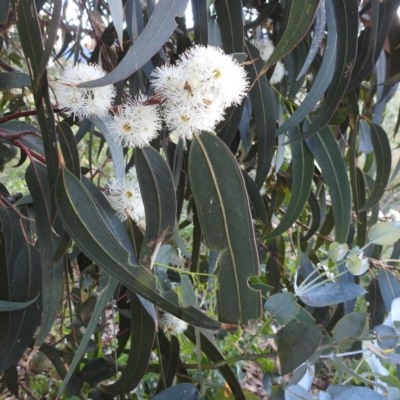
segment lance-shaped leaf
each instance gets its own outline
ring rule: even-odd
[[[302,39],[308,31],[315,17],[315,15],[319,5],[319,0],[310,0],[305,3],[297,1],[288,2],[289,8],[285,11],[288,15],[288,20],[285,31],[282,36],[274,51],[268,60],[266,66],[268,68],[277,62],[292,50]]]
[[[109,85],[125,79],[130,76],[149,61],[160,49],[168,40],[170,36],[177,26],[175,18],[183,16],[187,6],[188,0],[164,0],[158,3],[147,24],[136,42],[128,51],[123,59],[113,71],[102,78],[80,84],[81,87],[95,87]]]
[[[247,324],[249,319],[259,319],[261,311],[261,298],[260,293],[249,288],[248,279],[252,276],[259,275],[259,265],[251,217],[247,195],[240,169],[234,157],[224,143],[211,133],[204,132],[200,135],[195,137],[191,145],[189,156],[189,172],[190,182],[205,240],[210,248],[223,251],[220,261],[218,300],[218,308],[219,318],[222,322],[238,324]]]
[[[176,205],[175,192],[173,180],[170,170],[166,162],[159,152],[150,146],[142,149],[137,149],[135,153],[135,163],[137,174],[145,209],[146,219],[146,231],[144,240],[140,254],[140,262],[144,265],[148,265],[155,248],[160,245],[163,240],[167,240],[173,232],[176,216]]]
[[[0,73],[0,89],[4,89],[19,88],[27,87],[31,85],[31,83],[29,75],[22,73],[15,72],[11,73],[2,73],[4,72]]]
[[[358,0],[326,0],[327,13],[329,22],[329,15],[334,17],[336,21],[337,33],[337,50],[335,70],[332,80],[325,97],[324,102],[316,114],[315,118],[307,130],[293,140],[297,141],[301,141],[314,135],[322,129],[328,123],[335,112],[345,92],[351,76],[354,65],[357,49],[358,27]],[[330,12],[332,6],[334,13]]]
[[[307,140],[307,144],[321,168],[324,179],[329,188],[329,190],[332,200],[332,206],[336,229],[336,241],[343,244],[346,240],[350,224],[351,208],[351,191],[349,181],[345,164],[334,135],[329,127],[325,127],[320,133]]]
[[[56,185],[56,199],[58,211],[65,228],[73,239],[86,255],[114,278],[136,293],[168,312],[194,325],[212,329],[220,327],[219,323],[205,316],[202,312],[191,307],[181,308],[178,299],[176,292],[160,292],[156,279],[148,270],[141,266],[135,265],[137,261],[131,254],[130,250],[123,245],[120,235],[116,236],[114,226],[122,226],[110,205],[106,202],[102,203],[95,201],[92,194],[85,188],[90,185],[93,191],[97,190],[95,186],[88,182],[85,186],[73,175],[67,169],[63,168]],[[129,242],[128,237],[125,242]]]
[[[291,188],[291,194],[289,204],[287,208],[286,213],[282,218],[277,228],[266,237],[267,240],[278,236],[287,231],[301,214],[308,199],[310,194],[314,168],[314,160],[313,156],[305,143],[301,142],[302,143],[295,143],[291,145],[292,157],[292,172],[293,176]],[[293,129],[290,133],[290,138],[294,137],[298,134],[297,129]]]
[[[10,312],[0,312],[0,371],[7,369],[11,366],[18,363],[26,348],[32,340],[35,331],[39,322],[42,310],[41,301],[35,302],[41,290],[40,273],[40,258],[38,250],[27,242],[26,237],[30,237],[29,226],[23,223],[15,212],[6,207],[0,207],[0,298],[3,305],[31,303],[20,310],[13,307],[14,311],[3,309],[1,310]]]
[[[274,93],[272,88],[268,84],[265,74],[257,79],[257,77],[263,67],[263,62],[258,60],[245,67],[251,81],[255,83],[250,91],[250,96],[256,125],[257,137],[257,143],[258,161],[255,181],[260,188],[265,180],[271,167],[271,163],[274,152],[276,125]],[[259,58],[259,51],[251,44],[246,42],[246,51],[253,62],[255,58]]]
[[[38,240],[42,266],[42,283],[43,313],[40,330],[36,338],[36,344],[39,345],[44,341],[52,326],[56,318],[63,288],[63,273],[64,269],[62,261],[53,262],[53,257],[60,242],[60,237],[54,231],[51,221],[49,180],[46,166],[38,162],[34,162],[34,164],[30,164],[26,171],[25,178],[33,199],[36,224],[36,232]]]
[[[106,392],[115,395],[121,395],[132,391],[139,383],[146,371],[150,358],[153,346],[156,327],[154,319],[147,311],[138,297],[134,295],[130,300],[131,337],[131,343],[127,362],[121,376],[114,384],[103,387]]]
[[[371,124],[371,140],[374,151],[376,164],[376,174],[374,186],[366,202],[359,211],[365,211],[371,208],[379,202],[383,195],[390,177],[391,167],[391,149],[389,140],[387,135],[383,128],[375,124]]]
[[[6,312],[20,310],[26,308],[32,304],[38,299],[39,295],[39,293],[36,297],[29,301],[25,302],[20,302],[6,301],[0,300],[0,312]]]
[[[300,105],[291,116],[288,120],[287,120],[278,128],[277,133],[279,135],[292,129],[302,121],[315,107],[329,86],[333,76],[335,68],[336,52],[337,41],[336,22],[329,2],[327,2],[326,7],[328,36],[324,52],[322,63],[317,75],[310,90]]]

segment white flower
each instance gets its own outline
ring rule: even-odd
[[[139,223],[143,222],[145,217],[145,213],[143,201],[142,199],[139,185],[134,167],[130,169],[127,178],[119,179],[113,178],[106,183],[105,188],[105,195],[110,204],[115,211],[117,216],[122,222],[126,220],[128,215],[134,220]]]
[[[105,72],[97,65],[85,64],[77,64],[72,67],[67,67],[60,81],[56,85],[55,90],[59,108],[64,109],[81,120],[91,115],[101,116],[106,114],[112,105],[115,95],[115,89],[113,85],[109,85],[100,87],[88,88],[84,88],[76,87],[77,84],[97,79],[105,76]]]
[[[163,110],[167,127],[181,138],[191,139],[194,132],[199,134],[202,130],[213,131],[217,123],[223,119],[225,108],[231,105],[240,103],[247,91],[248,87],[246,72],[232,56],[224,54],[221,49],[214,47],[195,46],[186,52],[178,61],[176,66],[166,66],[156,69],[152,74],[154,78],[152,85],[153,89],[164,103]]]
[[[182,333],[187,329],[188,325],[187,323],[172,315],[165,312],[162,318],[163,322],[163,328],[164,332],[169,332],[169,333],[174,335]]]
[[[192,86],[192,90],[195,94],[200,93],[202,98],[212,95],[213,97],[212,101],[222,103],[224,108],[228,107],[234,104],[239,104],[246,95],[248,87],[247,75],[243,67],[230,55],[225,54],[220,48],[210,46],[206,47],[202,46],[196,46],[186,51],[177,63],[179,68],[186,70],[190,77],[188,83]]]
[[[284,64],[280,61],[278,61],[276,65],[273,73],[269,81],[270,85],[274,85],[278,83],[282,80],[284,76],[286,71],[285,72]]]
[[[274,50],[274,46],[272,42],[268,37],[263,39],[257,40],[253,44],[259,49],[260,57],[263,61],[267,62],[271,56]],[[280,82],[284,76],[286,71],[285,72],[284,64],[279,60],[276,64],[274,71],[269,81],[270,85],[274,85]]]
[[[260,39],[255,41],[254,44],[258,49],[260,54],[261,59],[266,62],[268,61],[274,50],[274,46],[272,42],[269,38],[263,38],[265,39]]]
[[[161,122],[157,105],[144,105],[143,102],[147,100],[147,96],[139,96],[136,100],[128,102],[128,104],[118,107],[118,113],[113,117],[113,122],[108,126],[121,146],[132,148],[142,148],[150,145],[150,141],[158,136],[158,132],[161,128]]]

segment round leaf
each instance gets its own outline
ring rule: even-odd
[[[371,243],[380,245],[385,246],[391,245],[397,241],[400,237],[400,222],[394,221],[389,222],[385,222],[376,224],[371,227],[368,234],[368,237]]]

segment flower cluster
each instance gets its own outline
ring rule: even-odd
[[[151,86],[163,102],[163,112],[166,124],[170,130],[177,133],[180,138],[192,139],[193,133],[199,133],[203,130],[209,131],[214,129],[217,123],[223,119],[225,109],[230,106],[241,102],[248,88],[247,76],[245,71],[232,56],[225,54],[221,49],[214,47],[195,46],[189,50],[180,58],[175,66],[166,66],[156,69],[153,73],[154,79]]]
[[[133,166],[129,171],[129,172],[126,178],[118,179],[114,178],[108,181],[105,186],[105,195],[110,204],[115,211],[118,217],[122,222],[126,220],[128,215],[135,221],[138,223],[143,223],[145,216],[145,212],[135,168]]]
[[[109,85],[100,87],[88,88],[77,87],[78,83],[86,82],[104,77],[105,73],[100,66],[88,64],[77,64],[73,67],[67,67],[61,79],[55,86],[55,92],[57,97],[59,108],[64,109],[72,115],[77,117],[81,120],[92,115],[102,116],[106,115],[113,102],[115,95],[115,89],[113,85]]]
[[[146,105],[143,103],[149,99],[145,96],[139,96],[136,100],[130,101],[126,104],[118,107],[118,111],[114,117],[112,124],[109,125],[109,129],[113,132],[116,141],[118,141],[121,146],[132,148],[142,148],[150,145],[150,141],[158,136],[158,132],[161,128],[161,121],[157,105]]]
[[[187,323],[172,315],[168,313],[164,313],[162,319],[162,324],[164,332],[169,332],[169,333],[174,335],[182,333],[187,329],[188,325]]]
[[[274,45],[268,37],[263,39],[254,41],[254,45],[259,49],[260,56],[263,61],[267,62],[274,50]],[[270,85],[275,85],[281,81],[285,74],[285,69],[283,64],[281,61],[277,61],[274,71],[269,81]]]

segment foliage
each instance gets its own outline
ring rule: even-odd
[[[400,119],[388,128],[384,113],[400,82],[400,0],[284,0],[191,0],[79,2],[12,0],[0,0],[0,168],[5,171],[0,186],[0,368],[2,393],[26,392],[29,396],[109,399],[123,394],[138,399],[255,398],[242,387],[244,362],[257,361],[263,372],[263,391],[272,398],[311,398],[311,381],[326,366],[336,372],[319,399],[398,399],[400,393],[399,370],[400,288],[398,268],[400,228],[398,213],[392,212],[392,220],[382,217],[383,201],[396,185],[399,166],[392,165],[391,131],[397,134]],[[195,45],[215,46],[211,52]],[[184,15],[189,2],[191,13]]]

